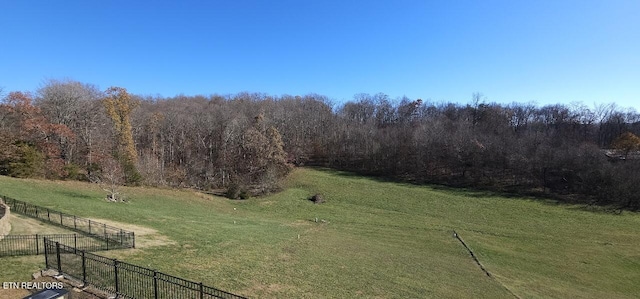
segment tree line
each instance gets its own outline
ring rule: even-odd
[[[640,115],[634,109],[624,109],[613,104],[590,107],[582,104],[538,106],[530,103],[490,104],[477,92],[468,104],[440,103],[406,98],[392,99],[384,94],[357,94],[352,101],[335,106],[326,96],[315,94],[300,96],[274,96],[258,93],[242,93],[231,95],[156,97],[132,95],[123,88],[115,87],[102,91],[94,85],[72,81],[51,80],[33,94],[25,92],[11,92],[5,95],[0,106],[0,174],[13,176],[76,179],[113,184],[138,184],[196,188],[204,190],[225,189],[233,197],[270,192],[278,188],[278,182],[296,165],[317,165],[416,183],[433,183],[519,193],[537,193],[557,196],[560,200],[617,206],[630,209],[640,209],[640,158]]]

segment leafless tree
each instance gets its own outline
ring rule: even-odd
[[[121,190],[125,182],[125,175],[120,162],[110,157],[101,160],[101,169],[98,175],[93,177],[92,181],[97,184],[107,193],[106,200],[113,202],[121,202],[125,201],[125,197]]]

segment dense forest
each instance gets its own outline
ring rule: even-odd
[[[35,92],[5,92],[0,103],[0,174],[21,177],[36,177],[85,180],[107,185],[137,184],[195,188],[203,190],[229,190],[230,197],[255,195],[276,190],[279,182],[294,166],[307,165],[323,166],[414,183],[431,183],[527,194],[543,194],[567,201],[635,209],[640,209],[640,115],[634,109],[623,109],[612,104],[589,107],[583,104],[537,106],[529,103],[497,104],[487,102],[481,94],[473,94],[468,104],[437,103],[409,98],[392,99],[384,94],[357,94],[351,102],[335,105],[325,96],[314,94],[302,96],[273,96],[255,93],[229,95],[158,97],[131,95],[123,88],[113,87],[101,92],[96,86],[79,82],[50,80]]]

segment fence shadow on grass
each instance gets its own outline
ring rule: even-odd
[[[202,299],[206,298],[241,299],[245,297],[227,292],[192,281],[187,280],[150,269],[123,262],[94,254],[65,245],[45,237],[44,241],[45,249],[45,260],[46,268],[56,270],[67,277],[81,282],[86,286],[90,285],[105,292],[115,295],[119,298],[198,298]]]

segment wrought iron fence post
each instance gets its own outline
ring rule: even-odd
[[[43,238],[44,247],[45,261],[45,268],[48,269],[49,269],[48,253],[47,242],[46,238]]]
[[[105,237],[107,233],[106,232],[106,224],[103,224],[104,232]]]
[[[204,294],[203,283],[201,282],[199,283],[200,299],[203,299],[204,298]]]
[[[154,298],[157,299],[158,297],[158,292],[157,273],[158,273],[155,269],[154,271],[153,280],[154,294]]]
[[[89,234],[91,234],[91,220],[88,220]]]
[[[86,274],[86,264],[85,251],[81,251],[82,255],[82,263],[83,281],[83,285],[86,285],[87,281]]]
[[[63,226],[64,226],[63,223],[63,215],[60,211],[59,213],[60,217],[60,225]]]
[[[132,248],[136,249],[135,248],[135,233],[133,232],[131,232],[130,235],[132,238]]]
[[[47,213],[48,221],[51,222],[50,215],[50,211],[47,207]]]
[[[56,242],[56,251],[57,265],[57,269],[59,274],[62,274],[61,265],[60,250],[60,246],[59,242]]]
[[[77,249],[77,234],[74,233],[74,253],[75,252],[77,253],[77,251],[75,251]]]
[[[120,246],[123,247],[124,247],[123,236],[123,231],[121,228],[120,233]]]
[[[74,214],[74,229],[78,230],[77,229],[76,218],[77,218]]]
[[[114,268],[115,284],[116,298],[120,295],[119,290],[118,272],[118,260],[116,259],[114,259]]]

